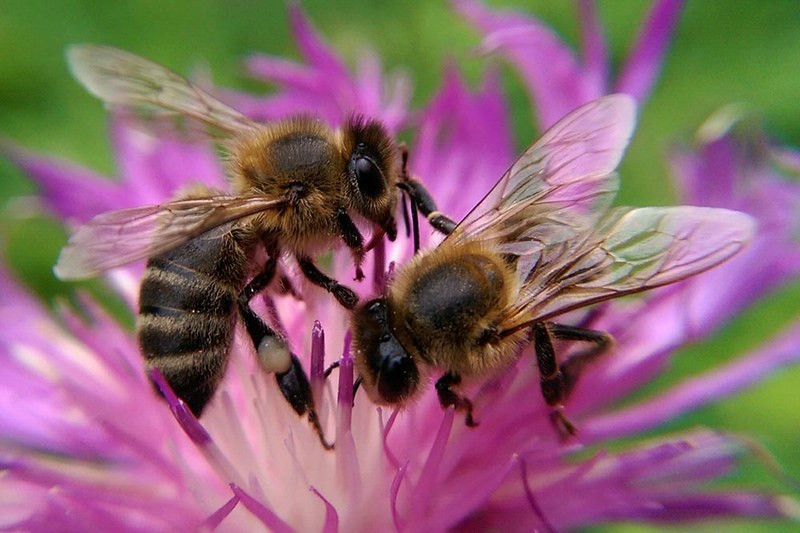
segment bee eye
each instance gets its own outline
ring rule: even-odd
[[[362,195],[373,198],[378,196],[383,190],[383,181],[382,176],[376,164],[370,158],[362,156],[356,156],[351,164],[351,170],[358,185],[358,188]]]

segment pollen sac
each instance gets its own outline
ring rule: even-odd
[[[281,374],[288,371],[292,362],[292,356],[285,341],[278,336],[264,336],[257,347],[257,355],[258,361],[263,370],[269,373],[274,373]]]

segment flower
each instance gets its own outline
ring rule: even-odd
[[[474,397],[480,428],[468,429],[452,410],[442,411],[432,390],[404,412],[377,409],[361,396],[352,404],[353,369],[344,313],[329,299],[263,298],[256,309],[279,316],[291,346],[303,359],[318,397],[322,425],[336,441],[336,450],[324,452],[310,426],[290,409],[273,383],[258,371],[248,340],[236,333],[227,376],[201,421],[196,421],[155,375],[168,401],[154,395],[133,337],[90,298],[80,297],[82,314],[62,306],[55,315],[35,301],[4,271],[0,271],[0,312],[7,326],[0,335],[4,364],[0,379],[0,528],[17,529],[173,530],[202,527],[242,530],[265,528],[281,531],[501,529],[510,531],[557,530],[612,520],[672,521],[723,516],[798,516],[797,506],[790,498],[748,490],[708,490],[704,485],[730,471],[747,445],[738,437],[704,429],[643,440],[639,434],[677,415],[740,390],[761,377],[800,358],[800,324],[735,361],[650,398],[621,408],[615,405],[658,373],[678,348],[704,338],[753,301],[797,276],[800,266],[797,229],[800,190],[770,166],[776,157],[789,166],[797,153],[771,145],[763,151],[742,150],[735,131],[724,131],[695,148],[677,150],[672,159],[686,202],[737,208],[755,215],[762,227],[750,250],[717,269],[632,302],[610,303],[581,317],[585,323],[610,332],[618,339],[615,354],[598,363],[578,386],[566,409],[581,430],[576,440],[564,445],[550,426],[530,358],[483,384]],[[69,223],[81,222],[100,211],[163,201],[191,179],[223,187],[223,173],[210,146],[187,143],[176,137],[152,139],[129,117],[116,116],[111,131],[122,179],[114,185],[86,170],[5,144],[3,150],[39,184],[43,205]],[[426,181],[444,212],[460,217],[476,202],[511,161],[512,145],[504,102],[494,73],[473,93],[451,68],[439,93],[419,115],[411,162],[413,171]],[[297,7],[291,7],[293,28],[307,65],[259,56],[249,62],[251,70],[280,84],[277,94],[263,99],[225,91],[219,93],[254,116],[269,118],[311,108],[335,124],[354,109],[379,116],[395,129],[412,120],[400,87],[387,99],[373,59],[355,80],[313,31]],[[553,61],[566,80],[549,89],[544,79],[529,79],[544,124],[588,98],[607,92],[598,26],[591,2],[582,2],[588,66]],[[539,24],[526,19],[540,36],[513,41],[520,69],[535,69],[541,50],[555,58],[564,56],[563,47]],[[658,1],[634,57],[649,57],[665,43],[663,17],[673,21],[681,5]],[[405,261],[412,251],[402,237],[369,257],[365,267],[374,282],[359,289],[366,295],[382,283],[386,259]],[[504,18],[474,2],[460,2],[459,8],[478,21],[514,21],[514,27],[486,36],[489,44],[534,31],[520,27],[520,17]],[[113,273],[111,280],[134,305],[140,266]],[[629,79],[652,79],[658,61],[631,60]],[[337,278],[352,274],[347,254],[336,254],[331,266]],[[620,436],[632,439],[621,451],[607,452],[600,446]],[[324,382],[321,369],[338,358],[340,371]],[[646,82],[628,82],[644,100]],[[777,192],[780,204],[767,203]],[[755,268],[764,275],[744,276]]]
[[[257,120],[269,121],[291,114],[311,113],[322,118],[335,125],[341,124],[354,109],[368,116],[379,118],[390,131],[397,131],[407,119],[411,88],[409,77],[400,72],[394,73],[389,80],[382,75],[379,57],[373,53],[363,53],[355,77],[350,77],[346,66],[313,31],[298,6],[293,4],[289,6],[291,27],[297,44],[307,64],[298,64],[280,57],[258,54],[251,56],[246,62],[247,71],[257,79],[280,87],[284,90],[265,98],[255,98],[251,95],[232,92],[230,97],[236,108]]]

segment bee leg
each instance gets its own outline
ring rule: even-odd
[[[415,205],[425,217],[433,228],[446,235],[450,234],[456,227],[457,223],[437,210],[436,204],[432,196],[422,184],[421,182],[411,177],[407,169],[408,155],[408,148],[404,145],[400,147],[401,152],[402,166],[401,172],[402,180],[396,185],[408,195],[412,205],[412,210]]]
[[[435,202],[430,194],[421,182],[409,177],[404,181],[400,182],[397,186],[406,192],[413,206],[415,205],[434,229],[446,235],[450,234],[456,227],[457,223],[442,213],[438,211]]]
[[[336,217],[339,233],[341,238],[351,251],[356,269],[356,275],[355,280],[360,281],[364,279],[364,274],[361,268],[361,264],[363,260],[364,252],[363,238],[358,229],[344,208],[339,207],[336,212]]]
[[[275,276],[279,254],[277,250],[273,248],[269,250],[269,257],[262,271],[258,274],[247,284],[239,295],[239,300],[240,304],[248,304],[253,297],[267,287]]]
[[[250,308],[249,303],[253,296],[263,290],[272,280],[276,272],[279,255],[278,250],[273,247],[268,247],[269,257],[262,271],[251,280],[240,293],[238,304],[240,314],[262,365],[268,371],[274,372],[277,383],[284,397],[299,416],[308,415],[308,419],[325,449],[332,449],[333,445],[326,441],[315,407],[309,381],[296,356],[290,353],[284,340]],[[278,364],[286,370],[278,371],[267,367]],[[277,364],[282,358],[286,361]],[[264,359],[268,360],[267,364],[262,363]]]
[[[301,299],[300,295],[296,291],[292,282],[286,274],[281,274],[279,280],[278,285],[276,290],[278,294],[284,295],[288,295],[292,297],[297,300]]]
[[[457,393],[451,388],[461,383],[461,376],[451,372],[447,372],[437,381],[435,386],[441,406],[445,408],[453,406],[458,410],[466,411],[466,415],[465,422],[468,427],[475,427],[478,425],[474,420],[473,415],[473,406],[471,401],[467,398]]]
[[[298,257],[298,263],[303,273],[310,282],[325,289],[333,295],[342,306],[349,310],[354,309],[358,303],[358,297],[355,292],[347,287],[340,284],[335,280],[326,275],[319,270],[310,258],[306,257]]]
[[[315,409],[309,381],[297,357],[292,354],[292,363],[288,371],[281,373],[276,373],[276,379],[280,389],[284,396],[298,415],[307,414],[309,422],[316,432],[323,447],[327,450],[333,449],[334,445],[327,442],[319,419]]]
[[[244,321],[248,333],[256,348],[259,360],[262,365],[267,371],[274,372],[276,381],[282,394],[293,409],[300,416],[307,415],[309,422],[318,436],[323,447],[329,450],[333,448],[333,444],[327,442],[316,411],[309,381],[297,357],[289,351],[285,341],[256,314],[247,303],[240,300],[239,305],[239,311]],[[271,365],[278,365],[285,370],[279,371]]]
[[[577,429],[566,417],[563,413],[563,402],[566,396],[566,389],[564,379],[555,355],[550,329],[548,324],[540,322],[533,325],[532,334],[540,375],[540,384],[541,392],[547,404],[553,408],[550,415],[551,421],[562,438],[566,438],[577,433]]]
[[[585,350],[571,355],[561,364],[565,393],[565,397],[569,396],[582,372],[586,366],[607,353],[614,343],[613,337],[609,333],[572,326],[552,323],[548,327],[555,338],[564,340],[588,342],[595,345]]]

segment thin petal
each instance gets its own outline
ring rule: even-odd
[[[161,203],[174,197],[178,190],[192,183],[202,183],[215,188],[225,190],[227,186],[218,156],[210,144],[199,142],[192,143],[179,140],[170,132],[159,133],[158,139],[145,131],[145,126],[122,116],[112,116],[111,136],[119,170],[127,193],[126,204],[117,208],[138,206]]]
[[[203,523],[203,527],[205,527],[212,531],[216,529],[222,522],[236,507],[240,500],[235,494],[222,506],[208,517]]]
[[[740,358],[734,362],[706,374],[691,379],[650,400],[608,415],[595,417],[586,421],[582,428],[582,437],[591,441],[607,439],[644,431],[673,419],[682,414],[745,389],[782,367],[800,361],[800,322],[788,331],[755,353]]]
[[[593,79],[593,83],[600,87],[607,87],[608,82],[607,78],[609,73],[607,44],[606,43],[602,25],[599,19],[595,0],[578,0],[578,10],[582,41],[582,49],[586,74],[589,78]]]
[[[0,154],[8,158],[36,182],[40,189],[40,195],[47,206],[58,216],[65,220],[82,222],[101,212],[126,205],[126,195],[119,185],[87,169],[59,159],[35,154],[24,149],[6,140],[0,144]]]
[[[399,490],[407,472],[408,468],[408,461],[403,466],[398,469],[392,482],[390,490],[390,495],[391,511],[394,524],[397,531],[402,531],[402,524],[401,524],[397,507],[397,498]]]
[[[449,68],[445,73],[444,83],[423,113],[415,145],[410,153],[411,170],[420,178],[435,198],[441,199],[439,209],[456,219],[462,218],[485,194],[499,179],[511,161],[512,149],[507,112],[495,72],[488,74],[483,87],[478,94],[471,93],[454,68]]]
[[[310,491],[320,498],[325,506],[325,519],[322,530],[322,533],[337,533],[339,530],[339,519],[335,507],[315,488],[311,486]]]
[[[444,414],[437,434],[426,459],[418,480],[414,488],[414,493],[411,498],[410,507],[413,511],[415,520],[419,520],[433,504],[431,497],[438,483],[438,476],[447,443],[452,429],[455,411],[450,407]]]
[[[759,227],[757,237],[748,249],[724,265],[690,282],[685,291],[689,311],[695,335],[705,335],[756,300],[800,274],[800,186],[777,173],[766,156],[772,152],[763,148],[766,141],[756,132],[735,130],[724,134],[702,146],[697,154],[684,150],[678,150],[672,155],[673,171],[681,184],[687,203],[733,208],[749,213],[757,219]]]
[[[320,77],[309,67],[281,57],[277,57],[264,54],[254,54],[245,59],[245,69],[254,77],[290,89],[297,90],[316,91],[320,89]]]
[[[413,83],[410,75],[405,72],[393,72],[387,81],[387,87],[385,101],[381,115],[383,122],[390,131],[396,131],[404,127],[408,118],[412,95],[413,95]]]
[[[673,494],[660,497],[657,505],[643,505],[609,514],[608,520],[643,520],[668,523],[683,522],[719,518],[748,517],[762,519],[770,517],[777,518],[793,518],[797,521],[798,502],[786,497],[779,497],[747,492],[718,492],[716,493],[686,494]]]
[[[324,386],[325,378],[324,374],[325,370],[325,338],[324,331],[320,322],[315,319],[311,334],[311,353],[310,382],[314,399],[316,405],[320,405],[322,390]]]
[[[697,153],[684,148],[674,148],[670,158],[672,175],[681,190],[681,197],[684,202],[697,205],[722,206],[730,207],[735,203],[735,199],[740,190],[739,180],[741,179],[739,164],[741,159],[735,144],[729,137],[707,144]]]
[[[604,87],[596,84],[596,80],[582,70],[572,50],[564,44],[552,30],[537,20],[517,13],[493,11],[476,0],[457,0],[455,4],[458,11],[485,34],[481,49],[485,52],[500,51],[508,57],[522,75],[532,96],[540,129],[546,129],[572,110],[604,94]]]
[[[342,108],[331,96],[329,90],[324,94],[287,90],[264,97],[255,97],[249,94],[229,90],[224,92],[226,101],[230,102],[238,110],[254,120],[262,122],[267,122],[282,119],[292,115],[305,114],[312,114],[334,125],[341,123],[344,115]]]
[[[293,3],[289,5],[289,15],[293,36],[304,57],[314,68],[331,77],[330,81],[334,85],[348,78],[346,67],[314,29],[298,4]]]
[[[397,74],[388,85],[383,78],[379,57],[371,52],[362,56],[356,75],[352,77],[344,64],[314,30],[300,8],[294,4],[290,8],[290,17],[296,40],[308,65],[266,55],[255,55],[248,59],[247,68],[255,77],[278,85],[280,91],[261,99],[231,91],[227,92],[233,105],[248,116],[257,120],[272,120],[300,113],[309,113],[321,117],[334,126],[339,125],[352,113],[359,113],[382,120],[390,131],[396,131],[407,118],[410,95],[410,83],[407,75]]]
[[[380,58],[373,52],[367,52],[361,56],[357,67],[355,80],[359,90],[359,99],[360,109],[368,116],[377,116],[380,110],[382,104],[384,88]]]
[[[726,501],[726,494],[698,492],[692,488],[729,470],[743,447],[727,436],[703,430],[671,438],[652,442],[619,453],[598,455],[577,469],[560,462],[528,465],[526,484],[521,484],[513,475],[500,490],[505,497],[494,499],[458,527],[464,530],[530,531],[542,525],[541,516],[559,530],[616,519],[634,518],[652,520],[667,519],[670,509],[681,507],[676,502]],[[787,506],[781,499],[752,494],[745,497],[744,501],[760,501],[766,505],[731,505],[727,508],[732,514],[776,516],[786,515]],[[532,512],[525,485],[535,492],[540,513]],[[722,506],[712,505],[709,509],[710,515],[716,514]],[[691,518],[678,512],[682,520]],[[531,458],[538,459],[537,454],[530,454]],[[699,512],[694,518],[703,518]],[[581,475],[572,475],[577,470]]]
[[[643,28],[615,86],[615,92],[623,92],[632,95],[641,103],[646,100],[661,69],[664,57],[684,4],[684,0],[658,0],[652,7]]]
[[[292,533],[294,530],[282,520],[271,510],[234,483],[230,483],[230,487],[233,493],[249,511],[259,519],[270,531],[274,531],[280,533]]]

